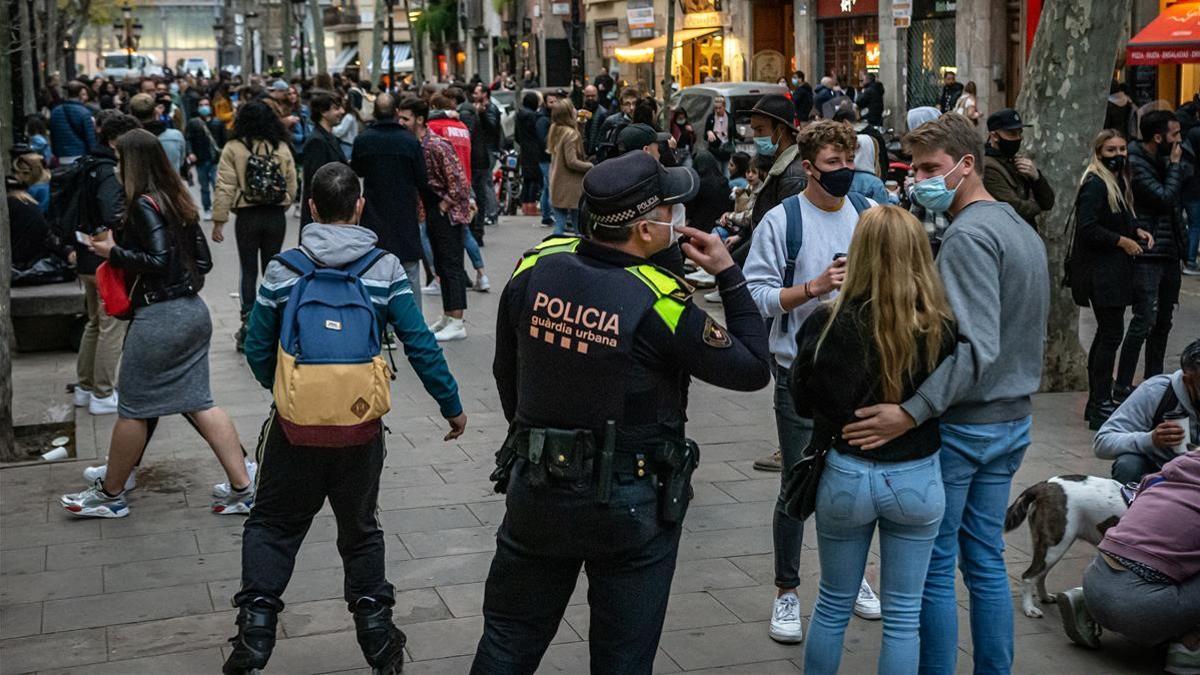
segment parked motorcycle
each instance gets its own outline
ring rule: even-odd
[[[515,215],[520,207],[520,201],[521,181],[519,167],[518,154],[515,149],[509,149],[501,152],[498,166],[494,173],[493,178],[497,188],[497,194],[502,213],[506,215]]]

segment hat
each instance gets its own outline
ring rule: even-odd
[[[797,130],[795,124],[795,110],[792,101],[784,95],[778,94],[767,94],[762,96],[750,111],[752,115],[757,114],[771,118],[776,121],[784,124],[793,131]]]
[[[289,88],[287,83],[282,79],[277,79],[271,84],[270,89],[273,91],[287,91]]]
[[[669,138],[669,134],[656,131],[650,124],[638,123],[628,125],[619,132],[617,139],[618,151],[622,153],[635,149],[640,150],[653,143],[665,141]]]
[[[590,222],[593,227],[613,227],[622,225],[652,211],[659,206],[688,202],[699,190],[699,176],[689,167],[664,167],[650,155],[639,149],[595,165],[585,176],[583,186]]]
[[[987,130],[990,132],[1000,130],[1016,130],[1032,126],[1024,123],[1018,112],[1010,108],[1006,108],[990,114],[987,120]]]
[[[156,103],[154,99],[150,94],[140,93],[133,96],[130,100],[130,113],[135,117],[141,120],[147,119],[153,117]]]

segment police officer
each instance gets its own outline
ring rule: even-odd
[[[496,489],[507,492],[507,513],[497,535],[497,549],[485,588],[484,627],[472,673],[533,673],[556,632],[583,564],[589,578],[591,672],[596,673],[650,673],[662,628],[698,448],[684,437],[686,390],[689,375],[728,389],[755,391],[769,383],[769,358],[763,323],[746,288],[746,281],[717,236],[682,226],[683,204],[698,191],[698,176],[689,168],[665,168],[641,149],[596,165],[584,178],[584,191],[591,221],[590,238],[550,238],[524,256],[502,294],[498,314],[494,373],[510,434],[497,456]],[[689,301],[687,284],[649,263],[647,258],[671,244],[676,231],[691,239],[682,247],[687,256],[716,277],[729,323],[728,331]]]

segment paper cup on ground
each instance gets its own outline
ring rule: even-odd
[[[52,450],[41,455],[42,459],[48,461],[60,460],[68,458],[68,452],[66,447],[57,447]]]

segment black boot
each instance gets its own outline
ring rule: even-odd
[[[359,643],[367,662],[372,668],[372,675],[391,675],[402,672],[406,639],[405,634],[396,627],[392,620],[392,609],[369,597],[359,598],[352,609]]]
[[[225,675],[250,675],[257,674],[261,668],[265,667],[275,644],[276,637],[277,609],[268,601],[262,598],[257,598],[249,604],[241,606],[236,621],[238,628],[238,634],[229,640],[233,646],[229,657],[224,664],[222,671]]]

